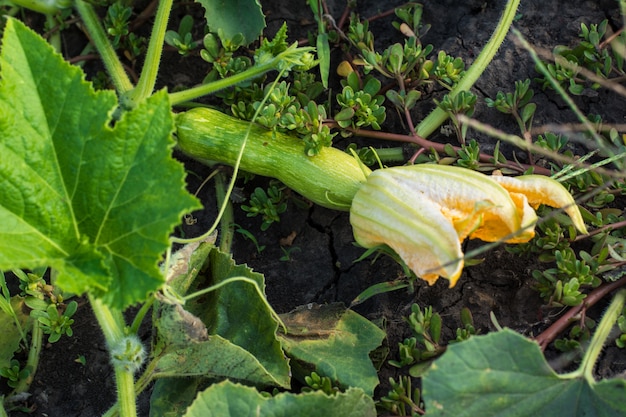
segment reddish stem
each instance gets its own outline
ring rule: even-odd
[[[574,240],[574,241],[578,241],[589,238],[595,235],[608,231],[610,231],[624,227],[626,227],[626,220],[622,221],[607,225],[606,225],[595,230],[594,230],[586,235],[578,235]]]
[[[610,293],[626,284],[626,277],[624,277],[614,282],[604,284],[590,292],[581,305],[573,307],[569,310],[549,327],[536,337],[534,339],[539,345],[542,351],[544,351],[548,345],[552,341],[573,322],[576,321],[575,317],[582,311],[591,307]]]
[[[412,143],[426,149],[433,149],[440,153],[444,153],[446,144],[437,143],[418,136],[398,134],[392,133],[359,129],[354,129],[348,128],[354,135],[363,137],[386,140],[399,142]],[[518,163],[512,164],[513,163],[503,164],[495,163],[496,166],[503,168],[505,167],[520,172],[524,172],[529,168],[533,168],[535,173],[541,175],[552,175],[549,169],[534,165],[530,165]],[[494,163],[492,154],[479,153],[479,161],[486,163]],[[331,120],[324,122],[331,128],[340,128],[336,122]],[[459,150],[462,148],[453,146],[453,149]]]

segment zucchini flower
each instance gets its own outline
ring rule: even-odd
[[[361,246],[369,248],[384,244],[392,248],[416,274],[431,285],[441,276],[450,281],[450,288],[455,285],[461,274],[464,263],[461,243],[467,238],[477,238],[487,242],[502,241],[509,243],[521,243],[529,241],[534,235],[534,228],[537,218],[534,208],[542,204],[564,209],[580,232],[587,233],[582,217],[570,193],[557,181],[543,176],[531,175],[517,177],[487,176],[468,169],[441,165],[423,164],[382,169],[373,172],[356,193],[350,211],[350,219],[355,239]]]

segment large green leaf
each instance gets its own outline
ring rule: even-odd
[[[238,34],[243,35],[245,45],[249,44],[258,38],[265,27],[265,18],[260,4],[258,0],[196,0],[205,8],[205,16],[210,32],[219,33],[224,40],[232,40]]]
[[[152,376],[157,379],[151,398],[151,415],[166,416],[180,416],[193,400],[199,386],[222,379],[236,380],[257,386],[274,386],[290,388],[290,369],[276,337],[277,323],[267,306],[251,284],[234,281],[206,295],[187,302],[184,307],[176,305],[158,304],[158,316],[155,323],[157,337],[154,344],[155,365]],[[262,290],[264,286],[263,276],[253,272],[245,266],[235,265],[229,254],[224,254],[210,244],[204,243],[195,248],[189,245],[174,255],[174,264],[168,284],[180,294],[192,292],[223,281],[234,276],[244,277],[255,281]]]
[[[0,60],[0,190],[0,270],[52,266],[58,273],[57,284],[67,291],[78,293],[90,291],[112,307],[121,308],[145,299],[147,293],[156,290],[164,281],[157,264],[168,243],[168,235],[183,213],[199,206],[196,200],[185,191],[183,167],[171,157],[173,121],[166,93],[161,91],[114,122],[110,119],[118,104],[112,91],[95,92],[79,68],[69,65],[40,37],[17,20],[9,19],[5,27]]]
[[[253,388],[240,385],[226,381],[212,386],[199,394],[184,416],[189,417],[251,417],[255,416],[288,417],[298,416],[315,417],[376,417],[376,412],[373,400],[359,389],[351,388],[347,392],[329,396],[319,391],[302,394],[283,393],[269,398],[262,395]]]
[[[186,304],[187,309],[202,320],[211,333],[222,337],[253,355],[276,380],[277,385],[285,387],[290,386],[290,371],[288,361],[285,357],[276,335],[278,324],[267,305],[260,297],[258,292],[250,282],[233,281],[206,295]],[[265,285],[263,275],[254,272],[245,265],[236,265],[231,256],[214,248],[209,254],[205,273],[196,280],[192,289],[196,290],[221,283],[230,278],[241,277],[254,281],[264,294]]]
[[[379,384],[377,373],[369,357],[370,352],[380,345],[385,336],[383,331],[365,318],[339,304],[311,305],[297,309],[293,312],[281,316],[288,329],[287,335],[281,335],[284,350],[292,360],[294,374],[301,369],[308,374],[312,370],[322,376],[328,377],[335,383],[343,387],[359,387],[369,395],[373,395],[374,388]]]
[[[289,386],[289,379],[282,375],[274,375],[253,355],[245,349],[218,335],[214,334],[209,336],[206,328],[198,318],[185,311],[179,306],[163,305],[161,310],[157,325],[159,339],[157,349],[160,350],[154,373],[154,378],[199,376],[206,378],[217,380],[228,378],[252,384],[264,386]],[[281,362],[286,364],[285,360],[281,357]]]
[[[423,378],[423,394],[428,416],[479,416],[517,417],[548,416],[571,417],[616,417],[626,415],[626,381],[622,379],[605,380],[597,383],[591,383],[584,378],[564,378],[555,373],[546,362],[537,344],[510,330],[505,330],[483,336],[476,336],[465,342],[449,346],[445,354],[434,362]]]

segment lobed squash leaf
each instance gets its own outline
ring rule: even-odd
[[[373,399],[357,388],[350,388],[344,393],[329,396],[319,391],[302,394],[282,393],[272,397],[263,396],[255,389],[227,381],[214,385],[200,393],[184,415],[184,417],[247,417],[260,416],[287,417],[296,416],[319,417],[376,417],[376,412]]]
[[[626,381],[622,379],[612,379],[593,383],[583,378],[567,378],[559,376],[549,366],[536,343],[508,329],[499,332],[473,337],[465,342],[449,346],[445,354],[434,362],[423,378],[423,394],[428,416],[450,416],[465,417],[476,416],[521,417],[544,416],[575,417],[616,417],[626,415],[626,404],[623,399],[626,392]]]
[[[57,283],[63,290],[79,294],[89,291],[112,307],[120,309],[145,299],[148,293],[159,288],[165,280],[158,267],[159,260],[169,244],[168,235],[184,213],[200,205],[185,189],[183,167],[171,157],[173,122],[167,94],[162,90],[113,122],[112,117],[118,104],[113,91],[95,91],[79,68],[69,65],[39,36],[17,20],[9,19],[4,29],[0,62],[0,234],[0,270],[49,266],[57,271]]]

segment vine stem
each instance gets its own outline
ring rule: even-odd
[[[15,389],[15,393],[27,392],[31,385],[38,367],[42,346],[43,334],[42,325],[36,320],[34,320],[31,336],[31,345],[28,354],[27,362],[25,366],[29,370],[29,374],[27,378],[21,380],[19,384]]]
[[[233,207],[229,200],[230,195],[226,187],[226,181],[224,173],[221,172],[217,174],[215,182],[215,187],[218,209],[224,204],[227,206],[223,212],[220,222],[220,250],[225,253],[230,253],[234,235],[234,220]]]
[[[123,66],[116,53],[109,41],[105,32],[100,23],[100,20],[91,5],[82,0],[75,0],[75,6],[81,17],[86,27],[88,33],[96,47],[119,95],[122,95],[132,90],[133,86],[125,71]]]
[[[499,22],[492,36],[479,55],[456,86],[452,90],[448,95],[452,98],[461,91],[469,90],[482,74],[492,60],[500,46],[503,42],[514,19],[520,0],[508,0],[506,7],[502,14]],[[417,135],[421,137],[427,137],[435,131],[448,117],[447,112],[437,106],[417,127]]]
[[[223,79],[218,80],[182,91],[171,93],[169,95],[171,105],[174,106],[203,96],[208,95],[258,76],[273,69],[278,65],[279,61],[275,58],[267,63],[256,65],[242,72]]]
[[[613,299],[609,307],[604,314],[599,325],[596,330],[588,348],[582,361],[581,368],[584,378],[590,382],[594,382],[593,370],[604,345],[618,317],[622,311],[626,298],[626,290],[620,290]]]
[[[438,152],[445,153],[445,144],[431,141],[423,137],[385,132],[362,129],[354,129],[348,128],[355,136],[416,144],[421,147],[427,149],[433,149]],[[479,153],[479,162],[492,163],[499,168],[508,168],[520,172],[525,172],[528,168],[533,168],[534,173],[549,176],[553,173],[549,169],[536,165],[523,164],[518,162],[512,163],[500,163],[494,162],[494,156],[484,153]],[[328,120],[323,123],[331,128],[339,128],[339,125],[333,120]],[[457,151],[462,148],[453,145],[451,148]],[[469,123],[473,123],[474,119],[467,119]]]
[[[123,316],[120,311],[111,309],[100,300],[89,294],[89,300],[95,316],[104,335],[110,353],[112,348],[123,342],[125,335],[124,327],[125,327]],[[112,361],[114,368],[116,383],[119,408],[121,417],[137,417],[136,397],[134,383],[134,372],[119,364],[118,361]]]
[[[562,378],[578,378],[582,376],[590,383],[594,383],[593,370],[604,345],[618,317],[622,311],[626,298],[626,290],[620,290],[615,296],[602,318],[591,340],[583,358],[580,366],[577,370],[567,374],[561,375]]]

